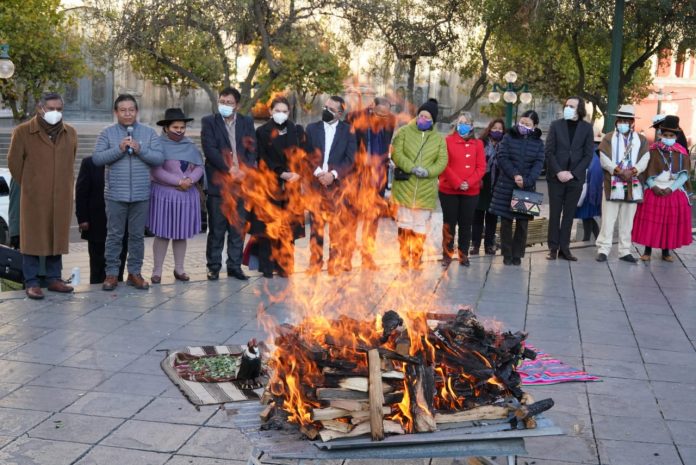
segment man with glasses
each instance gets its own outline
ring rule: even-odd
[[[391,105],[388,99],[381,97],[376,97],[366,109],[352,112],[347,115],[346,120],[351,126],[355,134],[357,142],[357,149],[354,175],[357,179],[354,195],[359,196],[360,202],[351,202],[358,207],[356,213],[358,217],[362,222],[362,235],[361,252],[363,268],[371,270],[377,269],[374,259],[375,244],[381,210],[386,208],[384,197],[387,185],[388,169],[390,148],[395,126],[396,118],[391,112]],[[351,240],[356,237],[352,233]]]
[[[77,150],[77,135],[74,128],[62,122],[63,100],[59,94],[47,93],[41,97],[35,116],[30,120],[20,125],[14,130],[8,154],[8,163],[13,182],[20,184],[20,248],[22,253],[26,295],[31,299],[44,299],[38,279],[40,257],[44,257],[49,291],[65,293],[74,291],[72,287],[67,285],[61,280],[62,264],[62,255],[69,252],[69,232],[72,208],[73,168]]]
[[[247,281],[248,277],[241,269],[246,222],[248,215],[242,193],[241,181],[244,175],[244,169],[256,167],[256,140],[254,124],[251,117],[240,114],[236,111],[242,95],[236,88],[228,87],[220,91],[218,101],[218,112],[202,118],[201,141],[205,158],[205,166],[207,178],[207,190],[208,234],[206,247],[207,275],[208,280],[218,280],[222,264],[222,251],[227,233],[227,254],[226,267],[228,276]],[[223,213],[223,202],[228,195],[234,204],[234,211],[230,218]]]
[[[114,102],[114,113],[118,122],[104,129],[98,137],[92,158],[95,166],[105,166],[104,179],[104,197],[106,206],[107,226],[107,234],[105,248],[106,276],[101,289],[111,291],[117,287],[123,240],[127,228],[128,240],[127,277],[126,284],[142,290],[149,289],[149,283],[143,278],[141,273],[144,255],[144,234],[149,211],[150,187],[150,167],[161,165],[164,161],[164,156],[157,133],[153,129],[138,122],[138,105],[133,95],[121,93]]]
[[[347,226],[350,221],[356,221],[351,217],[351,207],[347,201],[344,190],[349,183],[347,178],[354,168],[356,145],[356,138],[349,124],[340,120],[345,111],[345,102],[341,96],[331,96],[326,100],[322,114],[322,120],[308,125],[306,129],[306,145],[307,161],[312,178],[309,184],[308,207],[311,219],[310,248],[310,274],[318,273],[323,265],[324,230],[327,222],[329,226],[330,246],[328,271],[332,276],[349,270],[355,233],[354,227]],[[349,240],[352,231],[353,241]]]

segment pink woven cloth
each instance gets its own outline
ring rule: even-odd
[[[522,385],[543,385],[573,382],[600,381],[599,377],[591,375],[584,371],[570,366],[526,343],[526,347],[537,352],[537,358],[534,360],[525,360],[518,366],[517,371],[520,375],[522,380]]]

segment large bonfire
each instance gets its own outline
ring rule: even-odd
[[[524,359],[536,356],[523,345],[527,334],[506,332],[484,326],[469,307],[459,308],[457,313],[448,313],[434,304],[431,275],[405,272],[398,276],[389,266],[379,272],[357,278],[348,274],[334,279],[323,275],[302,280],[293,279],[282,293],[270,298],[293,308],[292,322],[280,324],[265,314],[262,319],[272,336],[270,361],[271,377],[267,389],[273,402],[263,418],[295,424],[310,438],[320,437],[325,440],[370,433],[375,440],[385,435],[433,431],[446,425],[471,425],[481,421],[506,422],[512,428],[534,427],[534,415],[550,407],[553,401],[532,402],[520,387],[520,379],[514,368]],[[225,211],[230,219],[236,214],[236,195],[241,194],[257,217],[266,222],[266,234],[272,239],[288,244],[292,239],[287,226],[305,211],[318,211],[322,199],[298,184],[284,186],[288,202],[281,206],[268,199],[278,188],[277,174],[263,169],[253,170],[245,169],[241,179],[225,174],[211,181],[226,184]],[[343,180],[342,197],[335,207],[345,224],[337,233],[340,243],[354,242],[359,220],[380,218],[388,209],[387,202],[378,195],[372,167],[363,147],[359,147],[355,173]],[[301,149],[287,154],[290,169],[306,177],[312,175]],[[275,261],[284,265],[293,263],[289,245],[273,252]],[[380,248],[380,262],[390,264],[399,263],[398,253],[389,258]],[[379,305],[388,305],[377,313],[372,293],[384,296]],[[436,279],[448,279],[445,273]],[[369,124],[359,120],[355,124]]]

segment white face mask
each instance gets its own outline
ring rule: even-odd
[[[276,112],[272,114],[272,117],[275,123],[279,124],[277,125],[281,125],[284,123],[288,120],[288,114],[286,113],[280,112]]]
[[[54,125],[61,121],[62,117],[62,112],[57,111],[53,110],[55,111],[49,111],[44,113],[43,117],[46,122],[50,125]]]

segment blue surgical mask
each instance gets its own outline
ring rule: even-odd
[[[418,129],[422,131],[426,131],[432,128],[433,124],[433,122],[434,121],[423,118],[418,117],[416,121]]]
[[[572,107],[566,106],[564,109],[563,114],[563,118],[566,120],[573,120],[576,114],[576,110]]]
[[[664,136],[661,140],[664,145],[669,147],[673,146],[676,142],[676,138],[664,138]]]
[[[630,125],[627,123],[618,123],[616,126],[617,130],[622,134],[626,134],[628,133],[630,129]]]
[[[470,134],[473,128],[473,126],[467,123],[458,123],[457,128],[457,132],[458,132],[460,136],[464,137]]]
[[[227,118],[233,115],[235,110],[234,107],[228,105],[218,104],[218,112],[224,117],[222,118]]]

